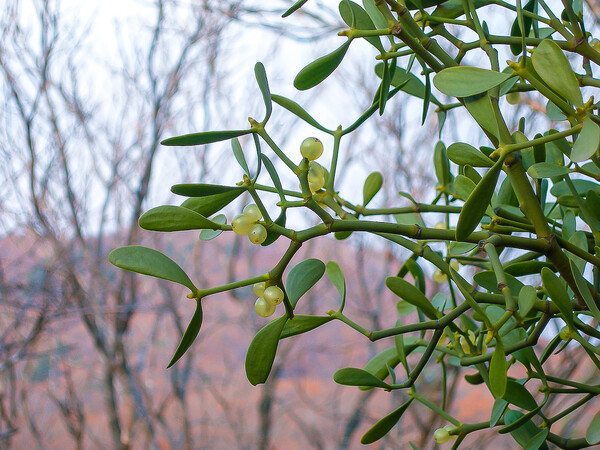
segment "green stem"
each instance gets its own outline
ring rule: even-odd
[[[523,348],[532,347],[537,344],[539,337],[549,321],[551,316],[545,313],[536,326],[534,330],[524,341],[505,347],[505,354],[509,355]],[[483,355],[464,357],[460,360],[462,366],[469,366],[491,360],[493,353],[487,353]]]
[[[364,30],[360,30],[352,28],[338,32],[338,36],[343,36],[351,38],[355,38],[375,36],[382,36],[391,34],[391,28],[382,29]]]
[[[461,427],[462,423],[446,412],[416,392],[412,392],[410,395],[416,400],[434,412],[441,417],[442,417],[457,427]]]
[[[470,308],[467,303],[463,303],[458,306],[449,313],[437,320],[433,320],[400,326],[382,330],[374,331],[370,333],[370,340],[375,341],[384,338],[412,332],[431,329],[432,330],[437,330],[446,328],[451,323]]]
[[[329,177],[325,187],[326,191],[333,193],[334,191],[335,180],[338,163],[339,151],[342,134],[342,129],[340,125],[333,134],[334,138],[334,142],[331,163],[329,171]]]
[[[547,257],[552,263],[576,295],[581,305],[586,305],[580,295],[573,276],[568,259],[558,244],[554,234],[548,225],[547,221],[527,176],[520,157],[514,157],[510,154],[505,162],[506,171],[522,209],[525,215],[534,226],[537,237],[547,241],[550,247],[545,253]]]
[[[516,151],[526,149],[534,146],[548,143],[569,136],[579,133],[582,127],[582,124],[578,124],[564,131],[554,133],[535,139],[526,142],[502,145],[490,155],[493,158],[497,156],[505,155],[506,156]]]
[[[262,125],[255,122],[253,123],[251,123],[256,131],[277,155],[290,169],[294,174],[298,174],[298,168],[285,154],[270,137]]]
[[[486,243],[483,248],[487,253],[498,284],[498,288],[502,293],[505,299],[506,305],[506,311],[508,314],[504,321],[508,320],[517,309],[517,307],[512,296],[504,270],[495,247],[492,243]],[[494,324],[494,330],[499,330],[503,323]]]
[[[339,320],[352,328],[368,338],[371,339],[372,332],[362,327],[345,316],[342,312],[330,310],[326,313],[335,319]]]
[[[273,193],[277,193],[279,192],[276,188],[269,186],[257,184],[254,184],[254,188],[257,190]],[[283,190],[283,194],[285,195],[294,197],[299,198],[303,198],[302,194],[298,192],[294,191],[287,190]]]
[[[261,282],[271,280],[269,274],[264,274],[259,276],[237,281],[223,285],[205,289],[199,289],[197,292],[197,298],[203,298],[207,296],[222,292],[231,290]]]

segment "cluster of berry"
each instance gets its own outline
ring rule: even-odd
[[[241,235],[248,235],[250,241],[255,244],[260,244],[264,242],[267,236],[267,231],[265,227],[257,222],[262,218],[262,214],[259,209],[255,204],[249,204],[243,209],[243,213],[235,217],[232,222],[232,228],[235,233]]]
[[[269,286],[267,287],[265,282],[255,283],[253,287],[254,292],[258,297],[255,303],[255,310],[258,315],[262,317],[269,317],[275,312],[276,306],[283,301],[284,295],[282,289],[277,286]]]
[[[232,228],[235,233],[241,235],[248,235],[250,241],[255,244],[260,244],[264,242],[267,236],[267,231],[263,224],[258,223],[262,218],[262,214],[259,208],[254,204],[249,204],[243,209],[243,213],[235,217],[232,222]],[[314,193],[321,189],[325,184],[325,169],[319,164],[313,161],[323,154],[323,144],[319,139],[311,137],[304,140],[301,145],[301,153],[303,157],[309,160],[308,182],[311,192]],[[262,317],[269,317],[275,312],[276,306],[282,302],[284,298],[284,292],[277,286],[267,286],[265,282],[261,282],[254,285],[253,289],[258,298],[255,303],[255,310],[258,315]]]
[[[320,190],[325,184],[325,169],[318,163],[314,161],[322,155],[323,151],[323,144],[318,138],[310,137],[304,140],[301,144],[300,150],[303,157],[309,160],[308,182],[311,193],[314,193]]]

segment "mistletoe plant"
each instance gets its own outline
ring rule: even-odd
[[[600,413],[590,417],[586,435],[564,437],[556,433],[556,422],[584,407],[600,393],[600,386],[548,374],[549,363],[564,348],[580,348],[595,371],[600,370],[600,302],[600,118],[591,91],[600,86],[592,71],[600,66],[599,44],[585,28],[581,0],[562,0],[561,11],[551,9],[544,0],[510,3],[500,0],[363,0],[362,5],[343,0],[338,9],[348,28],[338,34],[345,40],[339,48],[307,65],[296,77],[293,85],[301,91],[315,87],[337,68],[355,39],[364,39],[378,50],[373,72],[381,79],[372,104],[352,125],[329,128],[318,122],[296,102],[270,92],[264,67],[258,62],[254,72],[267,109],[262,122],[251,118],[249,128],[189,134],[164,140],[167,146],[195,146],[229,139],[243,179],[238,185],[177,184],[171,192],[188,198],[179,206],[158,206],[139,217],[141,228],[164,232],[201,229],[200,239],[208,240],[230,231],[247,235],[254,244],[268,246],[280,237],[288,242],[287,250],[268,273],[216,287],[198,288],[176,263],[156,250],[138,246],[117,248],[108,257],[116,267],[176,282],[188,288],[197,308],[169,365],[181,358],[199,333],[205,301],[211,295],[253,284],[257,298],[255,308],[260,316],[271,316],[282,301],[280,315],[259,330],[249,346],[244,369],[253,385],[266,382],[280,341],[338,320],[372,341],[389,340],[389,347],[369,361],[364,368],[342,368],[333,375],[336,383],[365,389],[406,390],[409,399],[373,425],[361,439],[366,444],[379,440],[398,423],[405,411],[416,401],[438,414],[446,424],[431,436],[438,444],[451,440],[456,449],[468,434],[488,428],[509,434],[526,449],[548,448],[548,443],[563,448],[583,448],[600,443]],[[362,204],[350,204],[336,188],[340,143],[402,91],[422,100],[424,120],[432,103],[436,106],[440,131],[447,115],[467,110],[490,143],[478,149],[467,142],[437,143],[433,155],[438,184],[433,202],[418,202],[405,193],[411,205],[372,209],[367,205],[383,185],[382,175],[374,172],[365,179]],[[346,291],[342,267],[337,262],[308,259],[297,264],[282,278],[303,243],[331,234],[341,238],[357,232],[375,234],[411,252],[400,271],[387,277],[386,286],[399,297],[399,316],[417,310],[411,323],[401,316],[393,329],[369,330],[345,315]],[[466,381],[486,386],[495,399],[491,416],[480,423],[464,423],[446,409],[446,396],[437,404],[419,393],[419,378],[425,367],[437,365],[444,371],[446,363],[476,371]],[[333,147],[326,150],[318,139],[309,138],[302,143],[300,163],[293,162],[267,132],[274,102],[333,139]],[[326,273],[341,297],[340,309],[318,316],[294,314],[298,301]],[[528,137],[524,118],[516,131],[509,130],[506,119],[523,93],[545,102],[545,122],[555,127]],[[286,214],[290,208],[305,208],[318,215],[319,224],[299,230],[286,227]],[[445,215],[443,228],[393,222],[392,217],[405,213]],[[509,33],[494,36],[480,16],[485,5],[486,13],[511,15],[514,20]],[[448,296],[427,297],[423,267],[430,264],[447,284]],[[219,211],[247,191],[254,202],[229,224]],[[252,135],[259,167],[249,170],[238,137]],[[299,188],[283,186],[272,159],[277,157],[299,181]],[[572,398],[561,411],[549,415],[550,400],[560,395]],[[472,52],[486,56],[479,67],[460,64]],[[264,195],[278,195],[277,211],[265,208]],[[327,170],[315,161],[325,151],[332,156]],[[264,166],[273,183],[259,184],[257,179]],[[558,334],[550,324],[559,320],[566,325]],[[545,347],[537,345],[543,332],[551,340]],[[283,15],[288,16],[308,1],[301,0]],[[511,50],[513,57],[504,64],[498,56]]]

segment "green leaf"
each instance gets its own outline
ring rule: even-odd
[[[366,11],[376,27],[379,29],[387,29],[388,25],[386,20],[383,15],[378,9],[374,0],[363,0],[363,5]]]
[[[199,234],[199,239],[204,241],[208,241],[213,239],[217,237],[221,234],[223,230],[217,230],[203,229]],[[220,214],[210,219],[215,223],[222,225],[226,224],[227,220],[226,215]]]
[[[473,279],[476,283],[484,288],[490,292],[500,294],[501,292],[498,286],[498,282],[495,273],[492,271],[482,271],[476,273],[473,277]],[[513,296],[517,296],[524,285],[523,283],[512,276],[505,273],[506,280],[511,292]]]
[[[270,176],[279,195],[281,200],[285,202],[285,197],[282,185],[278,174],[273,164],[269,158],[265,154],[261,154],[261,158],[266,169]]]
[[[523,35],[528,37],[531,29],[532,21],[531,17],[523,14],[523,20],[524,28],[523,33],[520,28],[518,19],[518,15],[515,19],[511,27],[511,31],[510,33],[511,37],[517,37],[521,38]],[[521,54],[523,50],[521,42],[517,43],[514,43],[509,46],[513,55],[517,56]],[[530,0],[522,9],[530,12],[534,12],[536,0]]]
[[[548,295],[553,301],[560,311],[563,317],[563,319],[567,324],[571,330],[575,330],[573,315],[573,307],[569,296],[566,289],[563,285],[558,277],[548,268],[543,268],[541,271],[541,276],[544,287]]]
[[[447,95],[459,98],[468,97],[485,92],[498,85],[508,80],[513,75],[470,66],[455,66],[444,69],[435,76],[433,80],[434,84],[438,90]]]
[[[460,255],[473,251],[477,246],[477,244],[451,241],[449,251],[451,255]]]
[[[321,261],[317,259],[308,259],[301,262],[291,269],[286,280],[286,291],[290,302],[293,307],[297,304],[298,300],[321,279],[325,271],[325,264]]]
[[[333,233],[336,240],[344,240],[348,238],[352,235],[352,231],[338,231]]]
[[[527,420],[524,424],[512,431],[510,433],[517,443],[523,447],[527,446],[528,442],[541,431],[531,420]],[[518,411],[508,410],[504,416],[505,425],[510,425],[516,422],[524,416],[524,414]],[[548,446],[544,443],[541,448],[547,450]]]
[[[252,129],[247,130],[237,130],[217,131],[213,131],[189,134],[166,139],[161,142],[162,145],[169,146],[186,146],[203,145],[230,139],[252,133]]]
[[[549,429],[545,428],[538,432],[536,435],[532,436],[522,450],[537,450],[541,448],[544,444],[549,433]]]
[[[524,285],[521,289],[518,296],[518,309],[519,315],[523,318],[525,318],[534,305],[537,299],[536,291],[534,287],[529,285]]]
[[[203,314],[201,302],[200,300],[196,300],[196,308],[193,316],[181,339],[181,340],[172,358],[167,367],[167,369],[174,365],[185,353],[193,343],[199,333],[203,318]]]
[[[257,62],[254,68],[255,76],[260,90],[262,94],[266,109],[266,113],[265,118],[262,123],[266,123],[270,117],[272,110],[272,105],[271,96],[265,69],[263,63]]]
[[[122,269],[171,281],[187,287],[194,293],[196,288],[182,268],[167,256],[156,250],[140,246],[125,246],[113,250],[108,256],[109,262]]]
[[[389,389],[392,387],[372,374],[364,370],[356,368],[344,368],[336,371],[333,378],[335,382],[342,385],[355,386],[364,386],[379,387]]]
[[[581,179],[573,179],[572,182],[575,188],[575,191],[581,196],[585,197],[589,191],[600,193],[600,186],[598,183],[587,180]],[[561,181],[561,182],[554,184],[550,191],[553,196],[557,197],[564,195],[570,195],[571,191],[565,181]]]
[[[339,5],[340,14],[345,23],[351,28],[359,30],[372,30],[376,29],[374,24],[369,15],[364,9],[354,2],[350,1],[342,1]],[[378,36],[372,36],[363,38],[383,54],[385,51]]]
[[[261,384],[265,382],[269,375],[274,361],[280,337],[283,329],[287,321],[287,317],[285,315],[271,321],[256,334],[251,342],[247,351],[245,362],[245,369],[248,380],[253,385]]]
[[[320,124],[305,110],[297,103],[285,97],[273,94],[270,95],[273,101],[289,111],[310,125],[322,131],[327,133],[332,134],[333,132],[324,127]]]
[[[458,142],[459,143],[454,143],[449,146],[446,152],[449,159],[457,165],[469,165],[473,167],[491,167],[494,165],[494,161],[493,161],[480,151],[469,144]]]
[[[591,445],[595,445],[600,443],[600,410],[595,415],[587,429],[585,437],[586,441]]]
[[[408,408],[413,400],[412,397],[398,408],[386,416],[381,419],[362,436],[361,440],[361,444],[365,445],[373,443],[377,441],[387,434],[397,423]]]
[[[208,184],[179,184],[171,186],[171,192],[178,195],[190,197],[202,197],[233,192],[242,192],[246,190],[245,188],[241,187],[228,186]]]
[[[505,273],[509,274],[515,277],[518,277],[535,274],[539,274],[543,267],[547,267],[555,272],[554,266],[548,262],[532,260],[533,261],[523,261],[511,264],[505,267],[504,268]]]
[[[529,176],[535,179],[546,178],[550,178],[559,176],[563,176],[573,171],[566,167],[551,163],[543,162],[534,164],[527,169]]]
[[[478,385],[483,384],[485,380],[483,378],[479,372],[475,372],[477,373],[465,375],[465,380],[470,384],[474,385]]]
[[[416,307],[412,304],[406,301],[402,300],[399,300],[396,305],[396,309],[398,313],[400,316],[404,316],[409,315],[416,311]]]
[[[330,280],[334,285],[338,291],[341,297],[341,302],[340,311],[342,311],[345,305],[346,295],[346,290],[345,279],[342,271],[338,263],[334,261],[329,261],[326,265],[326,269],[327,275]]]
[[[583,121],[583,126],[579,135],[573,145],[573,149],[569,158],[574,162],[581,162],[590,158],[597,151],[600,144],[600,127],[594,121],[589,118],[585,118]]]
[[[586,252],[588,251],[588,244],[586,236],[584,232],[580,230],[573,233],[573,234],[568,241],[575,246]],[[581,273],[585,272],[586,261],[570,252],[566,251],[568,258],[575,263]]]
[[[385,105],[388,99],[390,83],[391,80],[390,71],[387,61],[384,64],[384,71],[381,83],[378,90],[379,96],[379,115],[382,116],[385,108]]]
[[[247,175],[250,176],[250,172],[246,161],[243,152],[241,145],[238,138],[232,138],[231,143],[232,149],[234,156],[239,164]]]
[[[509,379],[506,385],[506,391],[503,397],[506,400],[510,403],[518,407],[526,410],[531,411],[538,407],[538,405],[531,393],[521,384],[513,380]]]
[[[270,245],[278,239],[280,235],[274,231],[268,230],[267,238],[265,240],[261,245],[261,246],[265,247]],[[276,224],[280,226],[285,227],[286,223],[286,209],[282,209],[280,214],[274,222]]]
[[[502,182],[498,191],[496,199],[496,205],[507,205],[517,207],[519,203],[511,183],[509,178],[507,176]]]
[[[299,90],[307,90],[317,85],[327,78],[339,65],[343,59],[351,43],[351,39],[348,39],[343,45],[329,54],[319,58],[305,67],[299,72],[294,81],[294,86]]]
[[[220,229],[220,226],[209,220],[203,216],[187,208],[177,206],[166,205],[153,208],[142,215],[139,220],[139,226],[144,229],[154,231],[176,231],[200,229]]]
[[[451,176],[449,164],[445,144],[441,141],[437,141],[434,151],[434,166],[439,187],[440,186],[446,186],[451,182],[452,176]]]
[[[553,41],[549,39],[544,39],[537,47],[532,54],[531,61],[536,72],[549,87],[577,107],[583,107],[582,96],[577,79],[566,57],[560,47]]]
[[[379,172],[372,172],[367,178],[363,187],[363,206],[366,206],[379,191],[383,184],[383,175]]]
[[[431,90],[431,81],[430,74],[427,70],[425,73],[426,80],[425,85],[425,93],[423,101],[423,107],[422,111],[421,126],[425,123],[432,95]],[[426,69],[425,65],[423,69]]]
[[[454,197],[466,201],[474,190],[476,186],[475,182],[469,178],[461,174],[455,177],[453,183]]]
[[[426,285],[425,276],[423,271],[420,265],[413,259],[409,257],[402,266],[406,268],[413,278],[414,282],[414,286],[418,289],[424,294],[426,294]]]
[[[239,189],[233,190],[214,195],[201,197],[193,197],[186,200],[180,206],[189,209],[205,217],[208,217],[216,213],[228,205],[242,193],[246,191],[243,187]]]
[[[507,365],[505,352],[503,347],[501,344],[497,343],[490,362],[489,372],[490,386],[490,390],[495,398],[504,398],[507,384]]]
[[[570,261],[570,265],[572,270],[574,279],[580,294],[584,301],[586,305],[596,320],[600,321],[600,310],[596,304],[593,297],[590,292],[588,284],[581,272],[573,261]]]
[[[488,171],[469,196],[462,208],[458,221],[456,229],[456,239],[463,242],[475,229],[480,222],[488,207],[496,186],[503,162],[501,158]]]
[[[293,4],[290,8],[285,11],[282,15],[283,18],[287,17],[303,6],[308,0],[299,0]]]
[[[426,88],[422,81],[417,76],[410,72],[408,72],[403,68],[396,66],[390,82],[391,85],[396,88],[400,86],[402,91],[410,95],[418,98],[424,100],[426,96]],[[383,78],[384,68],[384,63],[378,63],[375,67],[375,73],[381,78]],[[441,102],[431,95],[430,101],[438,106],[441,106]]]
[[[414,305],[426,315],[429,319],[436,319],[442,315],[437,309],[436,310],[427,298],[421,291],[411,284],[403,279],[398,277],[387,277],[385,282],[387,287],[395,294],[404,300]]]
[[[489,94],[485,93],[486,94],[464,98],[464,105],[471,115],[480,126],[484,130],[493,136],[497,138],[499,135],[498,123],[495,115],[495,111],[490,98]]]
[[[502,416],[508,405],[508,402],[502,398],[496,398],[492,409],[490,421],[490,427],[495,427]]]
[[[559,121],[566,120],[566,116],[565,115],[562,111],[556,104],[549,100],[546,104],[546,114],[549,119],[553,121]]]
[[[279,339],[283,339],[298,335],[312,330],[334,319],[330,316],[295,315],[294,317],[286,322]]]
[[[401,362],[405,363],[406,356],[410,355],[414,351],[418,348],[415,337],[404,337],[402,344],[403,354],[398,352],[398,345],[388,348],[372,357],[364,367],[364,370],[372,374],[381,380],[386,379],[389,374],[388,371],[388,367],[394,368]],[[371,387],[363,386],[360,390],[368,390],[372,389]]]
[[[470,165],[466,165],[462,166],[463,175],[467,176],[469,178],[476,184],[480,182],[482,178],[480,174]]]

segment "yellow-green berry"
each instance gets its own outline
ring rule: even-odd
[[[259,209],[257,205],[253,204],[248,204],[243,210],[243,214],[247,216],[252,222],[256,222],[260,220],[262,218],[262,214]]]
[[[323,167],[319,164],[313,161],[309,162],[308,181],[309,187],[312,193],[314,193],[321,189],[325,184],[325,171]]]
[[[573,332],[570,330],[568,326],[564,326],[561,330],[559,334],[560,338],[565,341],[567,341],[571,340],[573,336]]]
[[[255,303],[255,310],[257,314],[262,317],[268,317],[272,315],[275,311],[276,307],[266,301],[263,297],[259,297]]]
[[[518,92],[511,92],[506,95],[506,99],[508,103],[512,105],[516,105],[520,103],[521,99],[521,94]]]
[[[253,225],[248,233],[249,240],[255,244],[262,244],[266,240],[267,236],[267,231],[263,225],[259,224]]]
[[[283,301],[284,295],[282,289],[277,286],[270,286],[265,289],[263,296],[266,301],[271,304],[278,305]]]
[[[253,290],[257,297],[262,297],[264,292],[266,288],[266,283],[264,282],[260,282],[253,285]]]
[[[446,281],[447,279],[447,275],[439,269],[436,269],[433,274],[432,278],[434,282],[438,283],[442,283]]]
[[[235,233],[240,235],[244,235],[249,233],[253,225],[253,223],[247,215],[242,214],[235,217],[232,222],[232,228]]]
[[[434,438],[435,442],[439,444],[443,444],[450,440],[450,436],[447,430],[443,428],[440,428],[434,431]]]
[[[323,150],[323,146],[322,142],[318,139],[314,137],[308,137],[302,142],[300,147],[301,155],[309,160],[314,160],[318,158],[322,155]]]
[[[449,424],[443,427],[443,430],[444,428],[450,435],[450,439],[456,439],[457,437],[456,433],[455,435],[451,434],[450,433],[456,429],[457,428],[453,425]]]

